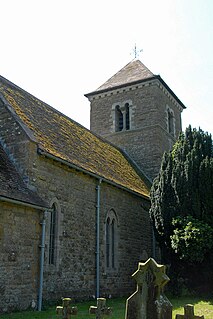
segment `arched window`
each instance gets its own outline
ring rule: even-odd
[[[115,268],[115,221],[113,218],[111,225],[111,233],[112,231],[111,238],[111,262],[112,268]]]
[[[105,249],[106,259],[106,269],[109,270],[111,269],[112,270],[116,268],[117,258],[117,238],[118,240],[117,231],[118,226],[117,219],[116,215],[114,211],[114,210],[110,210],[108,214],[107,213],[106,224],[106,235],[105,241],[106,245]]]
[[[115,115],[116,127],[116,131],[122,131],[123,129],[123,115],[120,109],[120,107],[118,104],[115,109]]]
[[[129,107],[129,103],[127,103],[125,104],[125,108],[126,122],[126,130],[129,130],[130,128],[130,120]]]
[[[172,110],[168,107],[167,108],[167,125],[168,131],[170,134],[174,136],[175,134],[175,127],[174,118],[174,114]]]
[[[57,199],[58,198],[53,198],[51,202],[50,203],[50,207],[52,208],[49,214],[47,228],[47,238],[46,236],[47,242],[47,262],[49,266],[53,265],[57,267],[59,266],[59,249],[60,245],[59,240],[60,236],[58,235],[62,235],[62,230],[64,230],[60,227],[61,213],[60,205]]]
[[[54,203],[52,206],[52,210],[50,214],[50,223],[49,240],[49,264],[53,264],[54,266],[56,259],[56,219],[57,221],[56,216],[57,212],[56,210],[56,206]]]
[[[107,268],[109,267],[110,263],[110,218],[107,218],[106,225],[106,264]]]

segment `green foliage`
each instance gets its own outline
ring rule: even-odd
[[[208,224],[213,228],[213,148],[211,135],[200,130],[192,129],[190,125],[184,133],[180,134],[178,139],[171,152],[165,153],[162,162],[160,171],[153,183],[151,191],[151,203],[150,214],[154,227],[157,238],[162,248],[169,248],[171,252],[171,237],[175,228],[171,221],[178,216],[182,217],[191,216]],[[190,245],[193,243],[190,240]]]
[[[171,246],[174,251],[178,254],[180,258],[192,262],[203,262],[206,252],[212,248],[213,244],[213,229],[207,224],[190,216],[184,218],[178,217],[172,220],[172,225],[174,226],[173,235],[170,236],[171,240]]]

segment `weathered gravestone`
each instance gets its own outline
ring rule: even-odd
[[[204,318],[203,314],[202,316],[198,316],[194,315],[194,306],[190,304],[188,304],[184,306],[184,315],[180,315],[178,314],[176,315],[176,319],[204,319]]]
[[[102,319],[106,316],[112,315],[111,314],[112,312],[112,308],[106,306],[106,299],[104,298],[97,298],[97,306],[90,306],[89,311],[90,314],[96,314],[96,319]]]
[[[56,313],[58,318],[69,319],[71,318],[71,315],[77,315],[77,307],[71,307],[71,298],[63,298],[62,301],[62,306],[57,306],[56,309]]]
[[[169,279],[165,272],[165,266],[157,264],[154,259],[150,258],[144,263],[139,262],[138,269],[132,276],[137,282],[137,289],[135,293],[130,296],[127,300],[126,305],[126,312],[125,319],[172,319],[172,305],[163,293],[163,287],[168,283]]]

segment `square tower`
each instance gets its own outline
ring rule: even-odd
[[[155,75],[139,60],[133,60],[113,76],[96,90],[85,95],[90,100],[90,130],[105,138],[125,151],[142,171],[152,180],[158,173],[160,166],[163,153],[171,149],[181,131],[181,113],[185,106],[163,80],[159,75]]]

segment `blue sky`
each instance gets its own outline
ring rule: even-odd
[[[76,1],[68,0],[53,1],[45,0],[0,0],[1,8],[0,26],[1,30],[0,74],[83,125],[89,128],[89,103],[83,94],[94,90],[125,65],[133,59],[131,53],[136,42],[138,48],[144,50],[140,55],[140,60],[155,74],[160,74],[164,80],[187,107],[182,116],[183,124],[183,129],[190,124],[194,127],[213,133],[212,121],[213,117],[213,91],[212,87],[213,79],[213,0],[134,0],[130,1],[114,0],[80,0]]]

